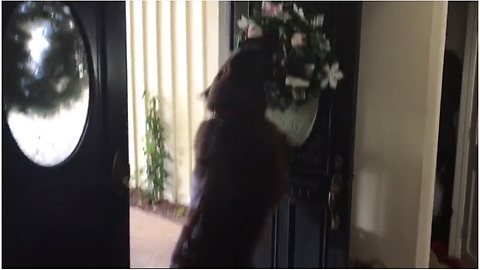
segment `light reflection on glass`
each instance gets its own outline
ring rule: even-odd
[[[10,62],[18,70],[10,81],[18,85],[15,89],[25,98],[31,97],[34,102],[37,95],[42,97],[38,99],[41,103],[45,101],[56,104],[54,113],[45,114],[39,113],[28,107],[11,106],[7,114],[7,121],[13,136],[22,152],[32,161],[42,166],[55,166],[67,159],[73,152],[81,139],[85,126],[89,105],[89,75],[87,71],[87,63],[84,45],[75,23],[68,7],[57,2],[27,2],[20,4],[12,18],[17,15],[17,20],[12,19],[12,32],[6,31],[7,40],[11,40],[8,45],[16,50],[17,56]],[[78,89],[78,98],[73,98],[65,102],[59,98],[52,100],[45,97],[60,97],[63,93],[71,92],[71,89]],[[45,12],[51,12],[45,17]]]
[[[31,38],[27,44],[28,50],[30,51],[30,55],[34,61],[38,64],[43,60],[43,55],[46,50],[50,47],[50,44],[47,39],[48,37],[45,32],[45,27],[41,26],[39,26],[31,31]]]

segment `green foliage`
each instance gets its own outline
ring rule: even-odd
[[[266,83],[265,89],[267,96],[269,107],[279,109],[283,111],[291,107],[297,107],[303,105],[312,97],[317,97],[325,88],[335,89],[338,83],[343,77],[334,49],[327,37],[327,30],[323,25],[324,17],[315,2],[284,1],[270,3],[273,5],[282,7],[278,14],[274,15],[263,12],[262,2],[256,0],[250,8],[249,26],[256,26],[261,29],[262,36],[268,36],[278,43],[277,47],[273,49],[274,61],[275,65],[273,69],[274,80]],[[238,48],[240,48],[248,38],[248,27],[242,28],[239,37]],[[302,45],[292,45],[292,37],[304,34],[305,40]],[[295,79],[296,83],[286,81],[287,77]],[[304,86],[304,82],[308,82],[308,86]],[[302,80],[301,85],[297,79]],[[246,25],[243,20],[242,25]]]
[[[144,96],[146,108],[146,134],[144,152],[147,158],[147,165],[145,169],[146,175],[146,179],[148,186],[146,192],[147,197],[153,202],[164,200],[164,192],[166,188],[169,174],[166,168],[167,162],[171,160],[171,156],[165,148],[165,130],[163,122],[159,112],[158,105],[159,103],[156,97],[152,97],[146,90]]]
[[[176,216],[184,217],[186,214],[186,207],[180,206],[182,207],[179,207],[176,211]]]

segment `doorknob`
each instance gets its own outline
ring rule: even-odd
[[[129,170],[128,168],[123,161],[120,150],[116,150],[113,161],[112,170],[112,177],[116,182],[125,187],[128,188],[129,182]]]
[[[340,219],[337,209],[336,201],[341,192],[343,185],[343,179],[341,175],[339,174],[335,174],[332,179],[331,185],[329,193],[328,202],[330,212],[331,220],[331,230],[334,231],[338,230]]]

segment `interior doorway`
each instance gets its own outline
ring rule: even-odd
[[[469,236],[465,238],[462,234],[463,226],[473,222],[472,216],[476,216],[478,209],[469,206],[476,204],[478,193],[465,194],[466,185],[472,190],[477,188],[476,184],[477,180],[476,173],[479,164],[471,162],[475,159],[478,148],[476,144],[477,100],[477,87],[475,83],[478,79],[476,68],[478,64],[477,59],[477,41],[478,37],[477,22],[477,5],[473,2],[457,2],[451,1],[448,5],[447,27],[441,100],[435,190],[432,227],[432,251],[441,263],[453,266],[464,266],[475,267],[476,260],[467,259],[462,253],[466,246],[461,243],[473,238]],[[478,226],[474,225],[475,229],[469,225],[469,235],[478,231]],[[471,241],[474,246],[478,246],[476,235],[474,243]],[[467,208],[469,213],[463,215]]]

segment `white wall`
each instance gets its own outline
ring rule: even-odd
[[[220,17],[225,15],[220,5],[225,9],[224,5],[217,1],[127,1],[127,48],[129,87],[129,153],[132,172],[146,166],[146,157],[143,153],[145,131],[145,103],[143,99],[143,93],[146,89],[160,100],[159,107],[166,127],[166,147],[173,157],[168,167],[170,174],[169,184],[166,191],[167,199],[186,205],[190,202],[192,170],[193,166],[193,139],[199,125],[206,118],[206,111],[201,94],[211,82],[218,71],[219,61],[219,48],[222,44],[219,35],[224,35],[225,29],[221,28]],[[140,184],[145,184],[145,174],[137,173]]]
[[[353,190],[351,235],[351,257],[367,260],[374,258],[380,259],[390,268],[428,267],[431,227],[431,216],[433,205],[434,176],[437,145],[441,84],[447,12],[447,2],[364,2],[362,20],[355,150],[355,180]]]

